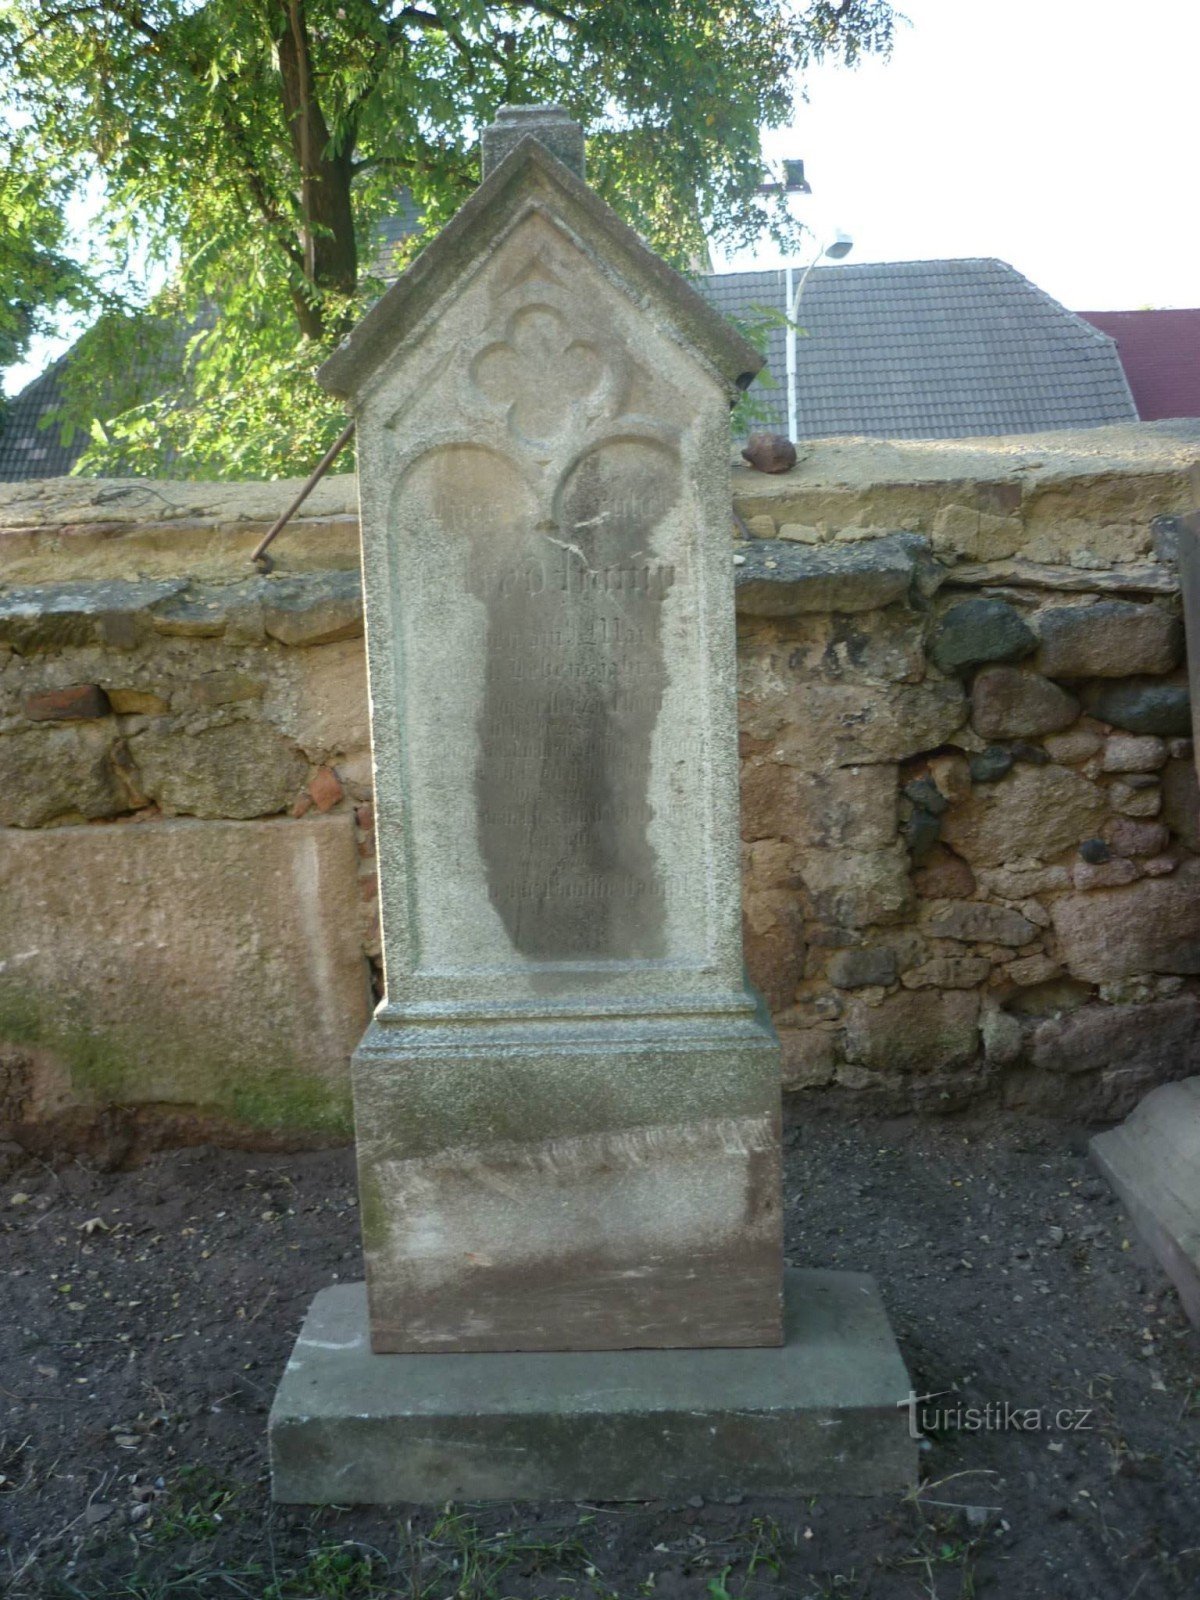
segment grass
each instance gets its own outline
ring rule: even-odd
[[[967,1478],[993,1478],[990,1472],[962,1472],[937,1481],[920,1483],[904,1497],[903,1508],[912,1520],[913,1534],[909,1552],[893,1561],[895,1568],[912,1574],[919,1586],[917,1592],[928,1600],[975,1600],[977,1557],[983,1540],[964,1533],[962,1515],[973,1502],[943,1498],[949,1486]],[[948,1490],[957,1495],[960,1490]]]
[[[497,1524],[499,1514],[452,1506],[371,1532],[378,1545],[332,1533],[331,1517],[349,1532],[345,1514],[331,1508],[298,1525],[263,1507],[264,1482],[234,1483],[199,1467],[178,1470],[169,1488],[132,1485],[136,1520],[112,1518],[91,1529],[80,1520],[47,1540],[10,1589],[15,1600],[655,1600],[659,1578],[671,1574],[673,1594],[681,1578],[697,1600],[856,1600],[873,1590],[866,1572],[802,1573],[812,1534],[803,1513],[786,1532],[769,1515],[752,1516],[744,1526],[704,1532],[677,1524],[668,1542],[647,1543],[632,1568],[626,1558],[619,1578],[605,1573],[604,1564],[616,1544],[621,1508],[580,1508],[557,1523]],[[912,1489],[892,1514],[903,1526],[905,1549],[875,1566],[877,1576],[888,1570],[926,1600],[975,1600],[977,1556],[983,1540],[964,1526],[965,1502],[989,1496],[954,1480],[977,1474],[960,1474]]]
[[[404,1600],[442,1600],[442,1596],[456,1595],[468,1600],[503,1600],[506,1576],[547,1577],[557,1585],[565,1581],[577,1585],[583,1579],[583,1593],[606,1594],[599,1582],[600,1573],[580,1535],[595,1519],[586,1514],[574,1528],[557,1539],[532,1537],[516,1528],[486,1534],[468,1514],[447,1508],[425,1537],[416,1537],[409,1526],[409,1586]]]
[[[200,1468],[181,1472],[174,1488],[155,1503],[137,1526],[137,1556],[127,1576],[104,1577],[90,1551],[86,1574],[68,1559],[50,1573],[37,1563],[19,1575],[12,1594],[47,1600],[308,1600],[510,1600],[510,1580],[528,1595],[530,1579],[539,1584],[538,1594],[586,1597],[590,1600],[627,1600],[606,1586],[585,1542],[595,1518],[584,1513],[573,1526],[542,1537],[516,1527],[489,1532],[467,1513],[448,1506],[423,1533],[408,1523],[399,1528],[394,1561],[375,1547],[356,1540],[321,1537],[298,1559],[279,1559],[266,1529],[266,1559],[230,1563],[219,1558],[221,1535],[234,1532],[244,1507],[239,1503],[249,1487],[219,1482]]]
[[[709,1600],[742,1600],[749,1583],[761,1569],[778,1578],[783,1572],[785,1555],[783,1534],[773,1518],[755,1517],[747,1533],[727,1542],[735,1547],[742,1544],[745,1548],[736,1564],[728,1561],[717,1576],[709,1580],[705,1593]],[[734,1574],[737,1566],[745,1568],[735,1579]]]
[[[239,1490],[214,1479],[202,1468],[183,1468],[180,1473],[177,1486],[171,1496],[151,1513],[157,1526],[152,1529],[156,1546],[182,1539],[198,1542],[215,1537],[227,1517],[232,1514]]]
[[[183,1471],[139,1522],[102,1546],[106,1556],[118,1556],[125,1540],[136,1545],[131,1571],[117,1577],[92,1543],[77,1563],[64,1556],[51,1573],[32,1568],[12,1594],[42,1600],[519,1600],[653,1600],[661,1568],[682,1568],[702,1600],[753,1600],[757,1596],[797,1595],[784,1578],[789,1542],[773,1518],[755,1516],[746,1528],[712,1541],[694,1533],[648,1550],[644,1572],[615,1584],[607,1578],[597,1551],[606,1547],[601,1513],[586,1511],[551,1527],[491,1526],[468,1509],[448,1506],[421,1527],[411,1521],[396,1525],[389,1556],[373,1544],[328,1535],[315,1515],[307,1548],[298,1548],[294,1535],[287,1556],[275,1547],[272,1518],[268,1514],[252,1560],[226,1559],[222,1550],[237,1545],[245,1557],[245,1522],[253,1518],[254,1486],[221,1482],[201,1468]]]

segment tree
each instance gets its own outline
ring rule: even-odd
[[[91,303],[96,290],[87,273],[68,255],[61,193],[48,184],[18,138],[8,139],[5,163],[0,173],[0,372],[23,359],[35,334],[51,331],[57,316],[65,310],[81,310]]]
[[[894,11],[880,0],[416,0],[0,0],[0,98],[20,112],[46,185],[102,184],[106,241],[169,269],[172,309],[195,324],[184,380],[96,432],[93,467],[125,463],[190,472],[302,471],[338,425],[337,414],[311,381],[311,371],[381,287],[374,258],[377,223],[407,190],[429,234],[446,221],[478,181],[477,134],[503,102],[560,101],[589,129],[589,175],[602,194],[665,256],[683,262],[709,237],[745,241],[762,228],[760,130],[791,119],[799,74],[815,59],[889,49]],[[84,359],[75,372],[76,403],[97,387]]]

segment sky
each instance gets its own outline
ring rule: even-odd
[[[852,71],[828,65],[808,74],[808,99],[791,128],[767,135],[768,156],[804,158],[813,196],[792,201],[796,213],[825,242],[839,225],[856,240],[848,262],[955,257],[1000,257],[1075,311],[1200,306],[1200,210],[1195,172],[1200,156],[1195,107],[1200,89],[1200,0],[1156,0],[1135,7],[1115,0],[897,0],[910,25],[900,27],[891,60],[869,59]],[[718,270],[778,265],[778,254],[764,250],[717,260]]]
[[[1001,257],[1074,311],[1200,306],[1200,210],[1195,173],[1200,154],[1194,107],[1200,82],[1200,0],[1148,0],[1139,7],[1112,0],[898,0],[905,16],[890,60],[868,59],[854,71],[828,64],[808,74],[807,97],[791,127],[767,135],[768,158],[801,157],[814,194],[791,202],[812,231],[814,252],[841,226],[856,240],[849,262],[981,256]],[[16,393],[71,341],[40,341],[22,367],[10,369],[4,388]],[[757,251],[715,260],[718,270],[778,265],[780,257],[766,244]]]

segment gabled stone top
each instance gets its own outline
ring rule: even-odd
[[[580,177],[561,162],[532,134],[525,134],[492,170],[447,225],[367,313],[344,342],[318,369],[318,381],[333,394],[353,400],[364,390],[379,367],[390,360],[435,306],[488,253],[511,219],[528,206],[539,207],[561,221],[655,322],[723,380],[732,394],[747,387],[764,363],[764,357],[695,291],[681,275],[659,258]]]

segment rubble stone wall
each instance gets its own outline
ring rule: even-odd
[[[1200,426],[1171,424],[949,445],[830,441],[778,479],[733,469],[734,560],[740,653],[745,926],[748,969],[776,1016],[788,1089],[838,1106],[931,1111],[986,1105],[1094,1120],[1121,1115],[1149,1084],[1200,1070],[1200,823],[1174,548]],[[277,545],[277,570],[258,576],[247,557],[291,486],[57,481],[0,487],[0,1115],[8,1136],[45,1149],[99,1137],[111,1155],[160,1139],[326,1140],[349,1132],[346,1060],[368,1017],[378,948],[367,705],[352,480],[326,481]]]

